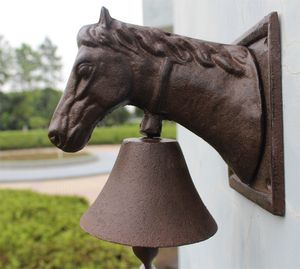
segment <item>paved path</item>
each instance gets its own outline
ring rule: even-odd
[[[74,195],[84,197],[91,203],[96,199],[103,187],[108,177],[108,174],[104,175],[100,175],[88,177],[73,179],[54,180],[44,181],[21,182],[11,183],[0,183],[0,189],[27,189],[38,192],[47,194],[64,195]]]
[[[19,180],[12,182],[0,182],[0,188],[19,189],[28,189],[42,193],[64,195],[76,195],[84,197],[90,202],[94,201],[102,189],[108,177],[108,173],[109,173],[119,150],[119,145],[104,145],[102,146],[88,146],[85,151],[95,154],[101,154],[108,157],[109,161],[103,159],[102,163],[92,162],[89,165],[85,164],[80,168],[89,169],[92,171],[85,171],[87,174],[96,173],[96,175],[90,176],[82,176],[83,173],[76,164],[61,166],[51,166],[44,170],[42,174],[33,171],[36,169],[22,168],[18,172],[18,169],[8,169],[0,168],[0,177],[4,178],[5,173],[8,179],[18,175],[18,179],[24,178],[29,179],[29,181]],[[67,175],[72,178],[68,178],[62,179],[62,176],[58,179],[54,177],[61,168],[68,172]],[[37,169],[40,173],[42,171],[42,167],[38,167]],[[43,180],[38,180],[40,176],[44,176]],[[99,165],[100,167],[96,168],[92,167]]]
[[[47,181],[53,179],[73,178],[91,176],[95,175],[108,174],[112,168],[118,153],[119,146],[89,146],[85,151],[93,154],[93,155],[61,160],[52,160],[44,161],[40,160],[36,161],[28,161],[0,162],[0,182],[8,182],[41,181]],[[47,149],[50,151],[56,149]]]

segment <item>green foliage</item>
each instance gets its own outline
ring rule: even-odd
[[[13,56],[12,49],[9,43],[5,40],[4,40],[3,36],[0,36],[0,90],[4,84],[9,80],[11,76],[12,62]]]
[[[34,116],[29,119],[29,127],[32,129],[46,128],[48,125],[48,123],[47,119],[44,118],[39,116]]]
[[[88,209],[88,204],[84,199],[77,197],[51,196],[38,194],[30,191],[22,191],[0,190],[0,229],[1,233],[0,240],[0,269],[92,269],[96,268],[101,269],[134,269],[138,268],[139,261],[134,257],[130,248],[98,240],[90,236],[80,229],[79,224],[80,217]]]
[[[17,149],[33,148],[42,147],[47,147],[52,145],[48,138],[46,130],[37,130],[21,131],[17,130],[19,131],[4,131],[0,132],[0,150]]]
[[[30,130],[26,131],[4,131],[0,132],[0,150],[17,149],[31,148],[46,147],[52,146],[52,145],[48,138],[47,134],[47,130]],[[89,143],[90,145],[105,144],[118,144],[122,142],[124,138],[133,137],[142,137],[139,133],[139,128],[138,124],[126,124],[126,125],[96,128],[93,133],[91,139]],[[165,122],[163,126],[162,136],[168,138],[176,138],[176,125],[173,123]]]
[[[139,133],[139,128],[138,124],[127,124],[129,125],[116,126],[97,128],[94,131],[91,138],[89,143],[90,145],[105,144],[120,144],[125,138],[134,137],[139,137],[143,136]],[[171,138],[176,138],[176,128],[175,124],[171,123],[165,122],[162,129],[162,137]]]
[[[30,45],[26,43],[22,43],[18,48],[12,48],[6,40],[0,35],[0,90],[5,87],[7,89],[20,90],[18,91],[30,90],[38,88],[56,88],[59,81],[61,81],[62,73],[61,75],[62,67],[61,57],[57,53],[57,47],[47,36],[44,40],[37,48],[34,48]]]
[[[138,118],[142,118],[144,114],[144,111],[137,107],[136,107],[134,111],[136,117]]]
[[[43,42],[38,48],[38,52],[40,59],[40,80],[44,83],[44,87],[48,87],[53,88],[57,87],[57,82],[61,81],[62,77],[61,75],[61,71],[62,67],[61,58],[57,53],[57,46],[53,44],[53,42],[47,37],[46,37]]]
[[[14,80],[14,85],[18,85],[14,87],[16,87],[21,90],[27,90],[31,89],[35,87],[35,83],[39,80],[39,77],[38,72],[41,64],[38,52],[33,49],[29,44],[23,43],[20,47],[15,50],[16,60],[16,76]]]
[[[124,107],[120,107],[105,117],[105,119],[98,125],[101,126],[111,126],[125,123],[129,120],[130,116],[131,116],[129,111]]]
[[[55,108],[59,100],[62,93],[59,91],[49,88],[42,90],[35,90],[22,92],[18,92],[4,93],[0,92],[0,130],[16,130],[21,129],[25,127],[33,129],[40,128],[46,128],[49,123]]]
[[[42,90],[37,89],[37,90],[4,93],[0,91],[0,130],[19,130],[24,128],[27,129],[32,129],[47,128],[51,119],[53,113],[57,105],[62,94],[62,92],[50,88],[46,88]],[[130,112],[124,106],[110,113],[100,124],[102,126],[108,126],[124,124],[131,116]]]

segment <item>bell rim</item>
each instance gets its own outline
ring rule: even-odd
[[[132,244],[127,240],[122,240],[112,239],[107,237],[103,235],[99,235],[88,230],[90,229],[83,224],[83,220],[85,216],[85,214],[81,217],[80,222],[80,226],[85,232],[98,239],[101,240],[111,243],[118,244],[131,247],[141,247],[162,248],[166,248],[184,246],[202,242],[207,240],[214,236],[218,230],[218,226],[212,216],[211,219],[213,223],[210,226],[210,231],[205,235],[207,236],[202,236],[201,239],[190,240],[186,241],[183,240],[178,242],[174,244],[169,243],[163,244],[165,243],[155,244],[141,244],[143,243],[136,244]]]

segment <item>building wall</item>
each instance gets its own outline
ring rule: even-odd
[[[231,0],[174,0],[174,32],[180,34],[211,41],[230,43],[258,22],[266,15],[272,11],[278,11],[280,16],[282,31],[282,45],[283,91],[285,166],[286,194],[286,217],[280,217],[274,216],[242,196],[229,187],[228,182],[226,165],[217,152],[201,139],[182,127],[178,127],[178,137],[196,186],[204,202],[218,223],[219,229],[216,235],[209,240],[193,245],[181,247],[179,258],[180,269],[216,268],[221,269],[259,269],[293,269],[300,268],[300,105],[300,7],[300,0],[245,0],[241,1]]]

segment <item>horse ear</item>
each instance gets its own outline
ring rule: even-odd
[[[106,28],[109,27],[109,26],[112,21],[112,19],[109,13],[108,8],[107,10],[104,6],[103,8],[102,6],[101,11],[99,22],[100,25]]]

